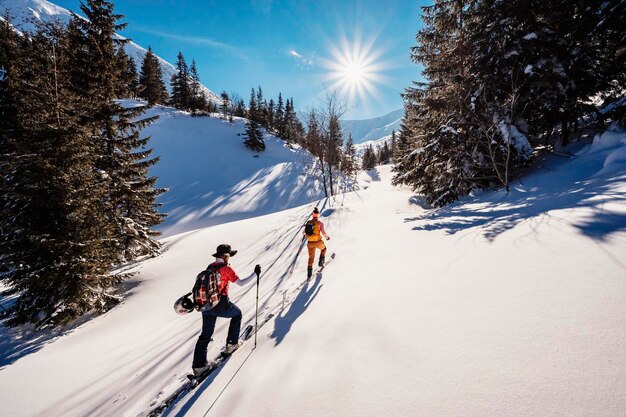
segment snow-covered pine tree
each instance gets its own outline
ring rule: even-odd
[[[112,290],[122,277],[109,274],[111,256],[106,245],[108,237],[107,219],[98,212],[99,201],[106,197],[104,173],[94,168],[99,157],[97,143],[93,139],[93,127],[83,121],[84,99],[77,95],[69,71],[74,69],[73,54],[65,29],[55,25],[46,25],[35,32],[19,38],[18,54],[8,66],[8,94],[1,98],[10,100],[9,105],[20,109],[16,116],[2,122],[3,157],[0,161],[4,204],[1,208],[0,225],[3,237],[0,241],[0,257],[9,270],[0,276],[7,289],[3,294],[17,296],[15,303],[2,313],[10,326],[32,323],[40,327],[62,324],[89,311],[103,312],[119,300]]]
[[[473,48],[468,42],[467,21],[470,17],[466,0],[437,0],[433,5],[423,7],[424,26],[417,34],[418,46],[412,48],[411,57],[415,62],[423,64],[426,82],[416,83],[405,91],[405,99],[415,111],[411,116],[411,133],[413,150],[404,155],[403,160],[396,167],[395,183],[404,183],[410,185],[417,191],[423,193],[431,204],[442,205],[454,200],[460,195],[466,194],[483,179],[476,175],[472,144],[476,141],[477,133],[469,117],[469,107],[464,99],[473,93],[466,80],[473,76],[468,70]],[[405,108],[405,121],[407,116]]]
[[[157,211],[156,197],[165,190],[152,188],[156,179],[148,177],[148,168],[158,160],[150,158],[151,150],[147,148],[149,138],[140,139],[140,131],[157,117],[141,118],[145,110],[143,107],[125,108],[116,102],[115,86],[118,82],[119,72],[115,67],[115,47],[126,42],[115,37],[115,31],[125,26],[116,22],[123,16],[115,14],[112,2],[97,0],[88,0],[80,6],[88,20],[76,18],[72,19],[77,30],[72,31],[72,49],[84,52],[73,65],[72,78],[78,96],[86,98],[83,109],[87,114],[83,123],[91,127],[97,147],[98,157],[95,168],[103,173],[106,194],[94,208],[94,212],[106,218],[108,240],[107,247],[112,263],[127,262],[143,255],[156,255],[159,251],[159,244],[152,239],[156,232],[151,231],[151,227],[161,222],[162,217]]]
[[[163,73],[157,57],[153,52],[149,45],[147,52],[142,63],[139,79],[140,88],[139,89],[139,96],[147,101],[149,106],[153,106],[159,104],[164,104],[168,101],[168,96],[163,79]]]

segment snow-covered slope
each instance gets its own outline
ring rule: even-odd
[[[18,30],[25,31],[34,29],[36,21],[59,21],[67,24],[71,17],[70,11],[45,0],[11,0],[9,1],[0,1],[0,19],[2,19],[8,9],[14,25]],[[138,72],[147,50],[131,41],[125,45],[125,50],[128,55],[133,58],[138,67]],[[159,60],[163,74],[166,87],[169,91],[171,88],[169,80],[176,73],[176,69],[172,64],[157,56]],[[213,92],[204,86],[202,86],[203,91],[208,99],[217,103],[221,102],[218,96]]]
[[[374,141],[382,138],[391,135],[393,130],[399,130],[401,120],[403,116],[403,110],[401,109],[376,118],[361,120],[342,120],[341,123],[344,135],[347,139],[349,133],[351,133],[353,138],[354,143],[362,143],[368,141]]]
[[[320,199],[323,195],[323,188],[318,182],[313,172],[315,164],[309,153],[297,147],[293,149],[286,147],[283,141],[271,135],[265,135],[266,150],[258,155],[244,146],[245,119],[236,118],[232,124],[218,117],[194,116],[172,108],[159,106],[147,111],[146,116],[158,115],[159,119],[145,130],[144,134],[152,136],[150,145],[161,161],[151,169],[151,174],[158,177],[157,186],[170,189],[158,199],[163,205],[161,211],[169,214],[164,223],[158,228],[167,236],[208,226],[279,211]],[[130,106],[143,104],[137,101],[127,100],[126,105]]]
[[[0,390],[3,416],[142,416],[185,379],[200,324],[199,314],[177,316],[171,303],[191,287],[195,274],[205,267],[215,246],[227,241],[240,251],[231,261],[236,271],[247,275],[258,262],[265,268],[260,283],[260,320],[271,312],[277,315],[262,328],[256,349],[248,342],[213,376],[164,414],[170,416],[464,416],[589,416],[618,417],[626,410],[626,261],[626,132],[608,132],[571,159],[555,158],[544,161],[541,168],[511,188],[511,192],[485,192],[439,210],[423,209],[408,189],[391,187],[389,166],[364,174],[362,191],[320,205],[336,261],[302,288],[307,256],[299,255],[293,276],[286,273],[298,248],[300,226],[310,213],[311,205],[245,220],[218,225],[163,239],[168,250],[160,257],[142,263],[126,301],[108,313],[53,341],[4,338]],[[253,322],[256,296],[254,282],[241,287],[231,286],[232,301],[241,307],[245,324]],[[224,342],[228,321],[220,318],[208,356],[215,356]]]

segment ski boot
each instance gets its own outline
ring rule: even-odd
[[[324,267],[325,263],[325,256],[321,255],[320,255],[318,263],[319,268],[320,267]]]
[[[312,275],[313,267],[311,266],[310,265],[307,269],[307,281],[311,279]]]
[[[242,342],[237,342],[239,343],[227,343],[222,353],[227,356],[230,355],[241,346]]]

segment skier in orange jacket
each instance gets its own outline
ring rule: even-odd
[[[315,207],[312,214],[312,219],[307,222],[304,227],[303,234],[308,240],[307,248],[309,256],[308,260],[307,279],[311,278],[316,248],[321,251],[318,263],[320,267],[324,266],[327,248],[322,239],[322,235],[326,240],[330,240],[330,238],[325,231],[323,222],[319,220],[319,211],[317,207]]]

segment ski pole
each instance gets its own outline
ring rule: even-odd
[[[300,243],[299,248],[295,257],[295,259],[297,259],[301,251],[304,246],[303,244],[306,239],[306,237],[305,235]]]
[[[288,275],[291,276],[295,268],[296,262],[298,257],[304,246],[304,243],[307,237],[305,235],[302,240],[301,242],[300,240],[299,248],[289,269]]]
[[[260,272],[260,268],[255,268],[255,270],[257,277],[257,283],[256,288],[257,286],[256,297],[256,304],[255,325],[255,337],[254,346],[256,349],[257,343],[258,319],[258,313],[259,293],[259,288]]]

